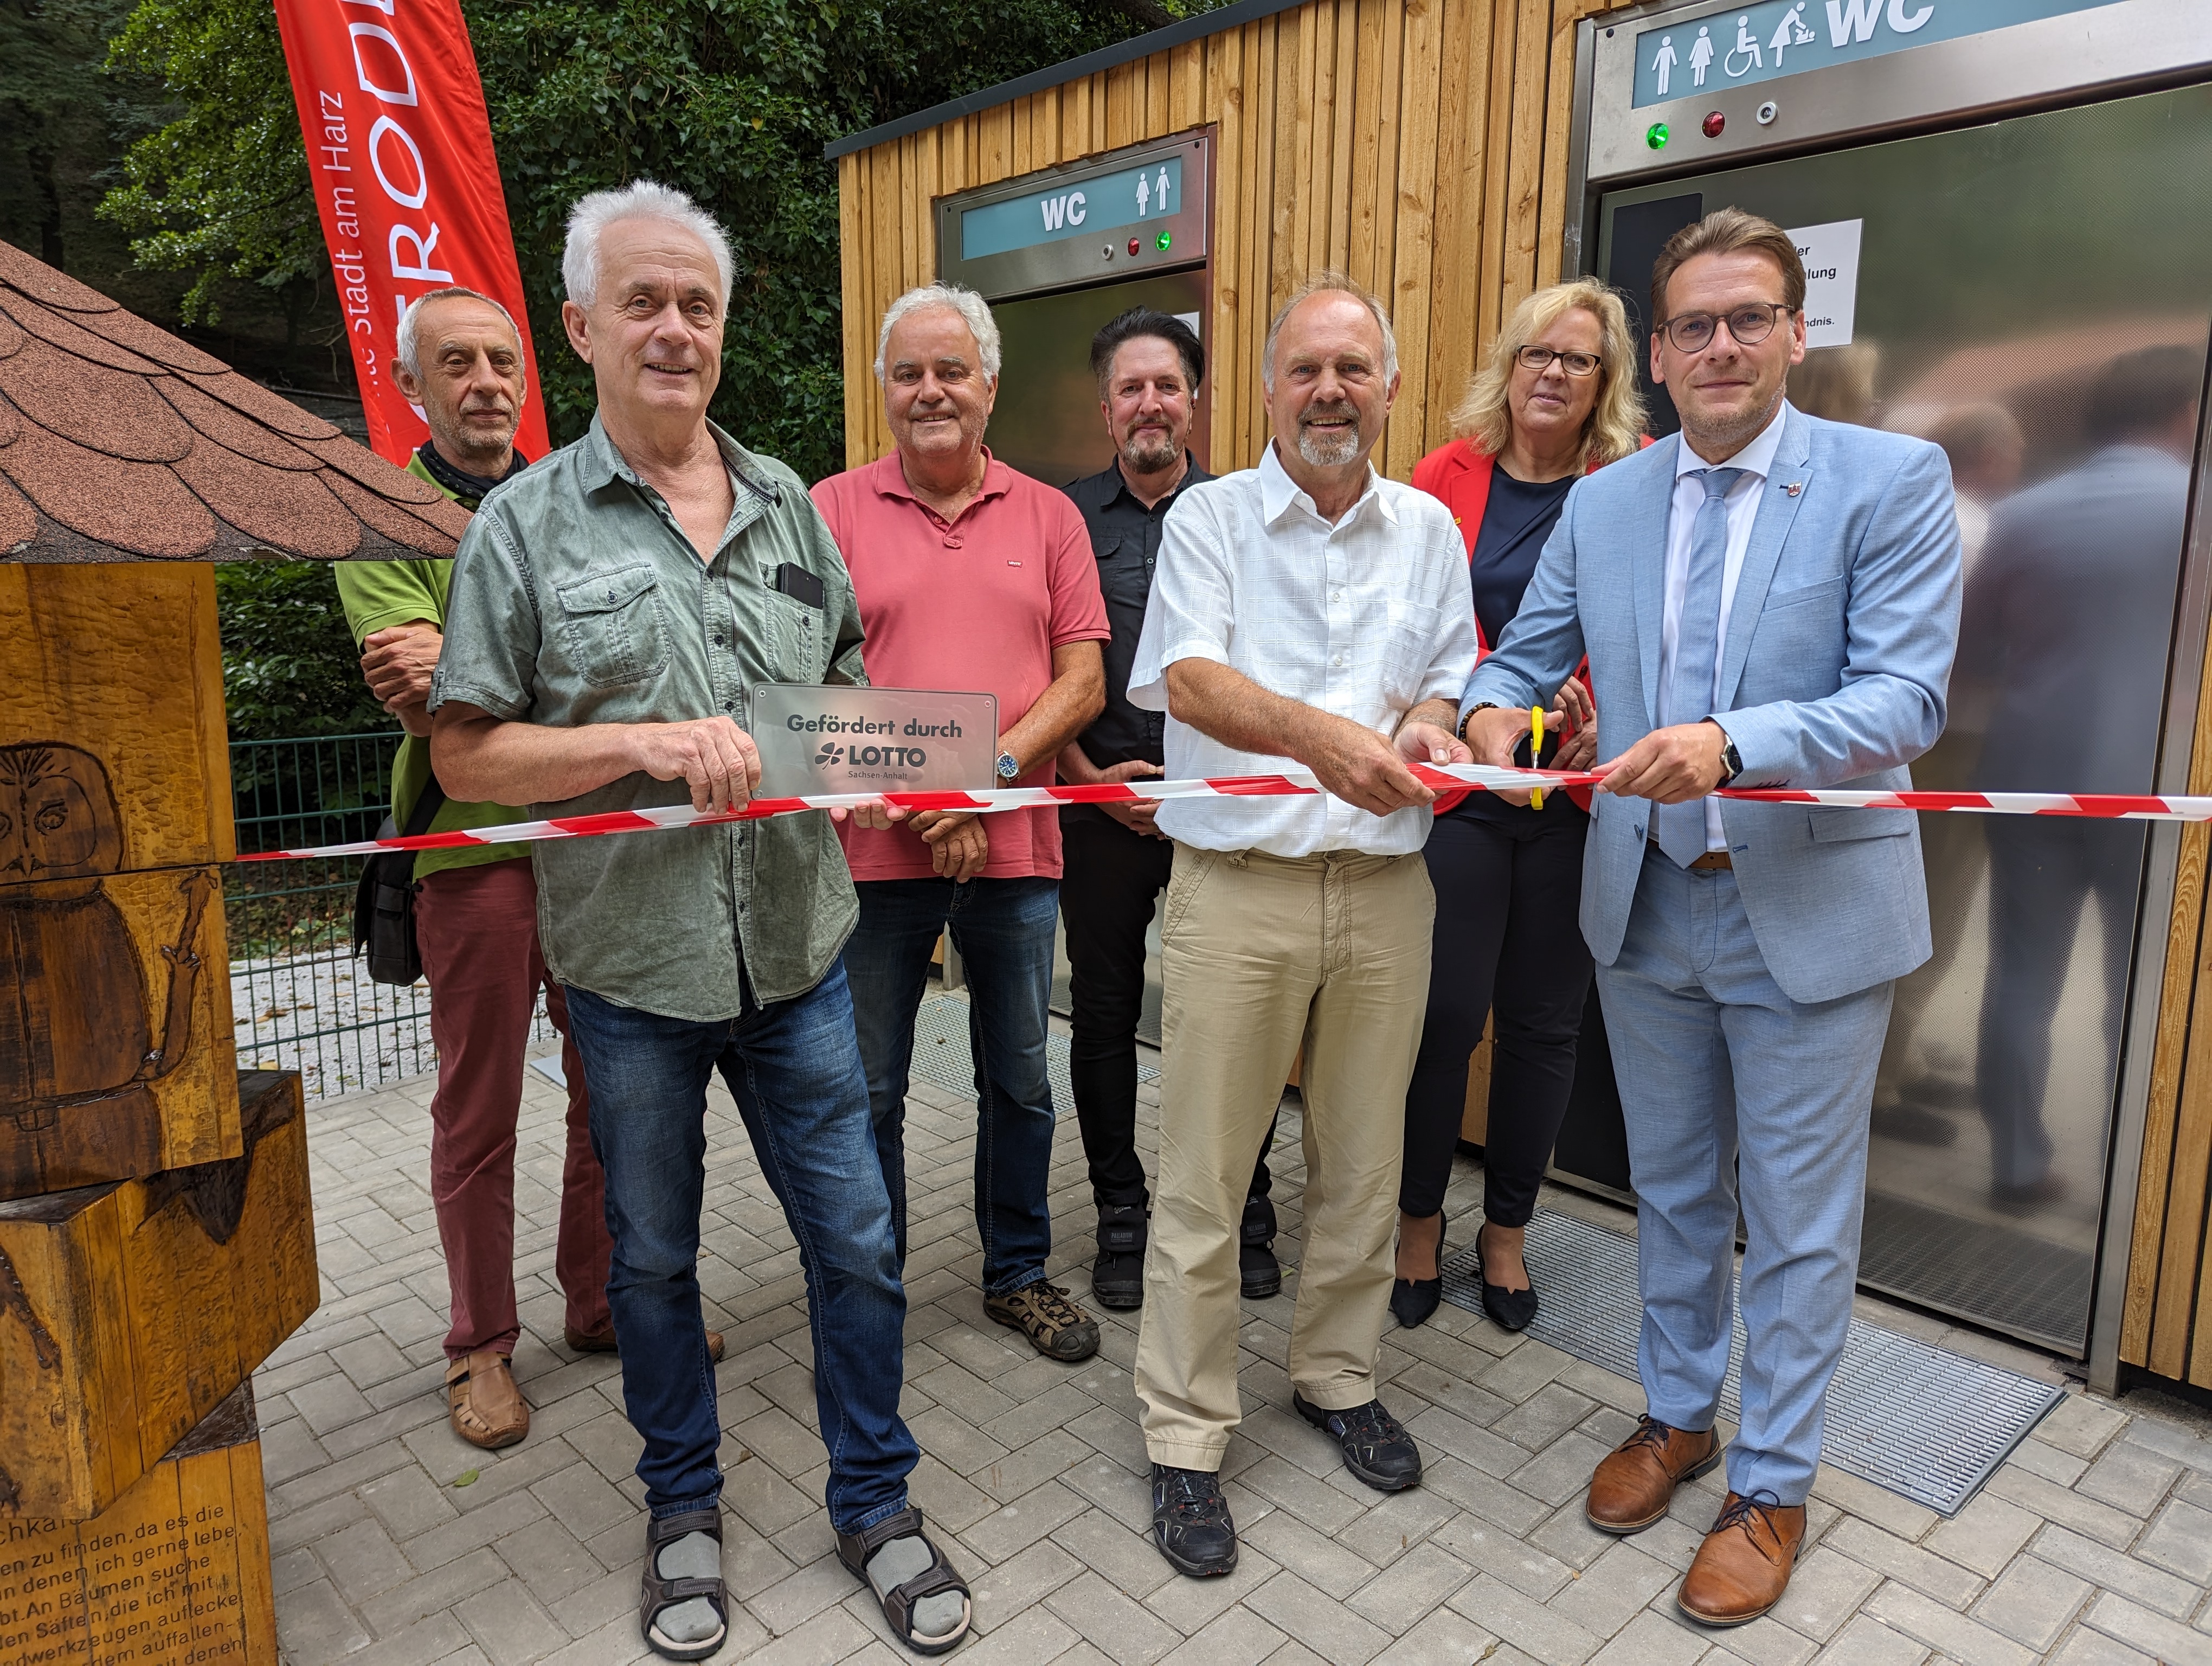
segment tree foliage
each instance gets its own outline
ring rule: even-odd
[[[646,176],[685,189],[714,212],[730,233],[738,267],[715,417],[748,443],[783,458],[810,479],[842,466],[842,394],[836,171],[820,155],[827,140],[1085,52],[1214,3],[1211,0],[463,0],[482,73],[540,362],[547,411],[556,441],[580,434],[592,405],[588,373],[566,348],[557,321],[559,248],[567,209],[581,192]],[[115,44],[115,64],[156,78],[182,113],[137,143],[105,211],[133,228],[140,260],[198,273],[195,305],[206,306],[220,276],[294,288],[324,260],[303,150],[269,0],[141,0]]]
[[[323,736],[395,728],[397,724],[368,690],[328,563],[240,562],[217,565],[216,581],[228,730],[232,740]]]

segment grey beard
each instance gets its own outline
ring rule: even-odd
[[[1181,456],[1181,448],[1164,440],[1149,440],[1133,436],[1124,443],[1120,451],[1121,460],[1130,472],[1143,475],[1158,473],[1173,467]]]
[[[1303,459],[1314,467],[1340,467],[1354,463],[1361,454],[1364,446],[1364,435],[1356,425],[1340,439],[1333,441],[1322,438],[1310,429],[1302,425],[1297,440],[1297,449]]]

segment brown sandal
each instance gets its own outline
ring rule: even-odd
[[[891,1631],[911,1650],[924,1656],[939,1654],[955,1648],[968,1634],[973,1616],[969,1588],[925,1531],[921,1513],[910,1506],[854,1535],[836,1534],[836,1551],[840,1561],[875,1593]],[[919,1537],[933,1559],[929,1566],[890,1590],[880,1590],[868,1574],[867,1564],[885,1544],[907,1536]],[[914,1628],[914,1607],[927,1597],[957,1592],[963,1601],[959,1623],[947,1633],[933,1635],[919,1634]]]
[[[530,1410],[513,1377],[509,1357],[490,1350],[478,1350],[450,1363],[445,1378],[451,1425],[455,1433],[478,1448],[495,1450],[516,1444],[528,1434]]]
[[[718,1504],[666,1517],[647,1519],[646,1562],[641,1583],[640,1633],[652,1652],[668,1659],[682,1662],[702,1660],[720,1651],[727,1637],[727,1599],[725,1582],[719,1573],[710,1578],[668,1578],[659,1574],[657,1562],[661,1547],[693,1533],[703,1533],[721,1545],[721,1516]],[[660,1630],[659,1621],[664,1610],[695,1599],[705,1599],[720,1623],[709,1638],[679,1643]]]

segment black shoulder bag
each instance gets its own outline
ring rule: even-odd
[[[403,987],[415,983],[423,976],[413,909],[418,889],[413,879],[415,852],[403,850],[384,852],[367,859],[358,884],[354,914],[354,958],[366,957],[368,976],[376,982]],[[447,799],[433,773],[398,836],[413,837],[426,832]],[[395,836],[394,819],[387,813],[375,836],[380,839]]]

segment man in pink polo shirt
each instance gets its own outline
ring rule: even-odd
[[[1101,713],[1105,701],[1101,642],[1111,635],[1085,526],[1068,497],[996,461],[982,442],[999,386],[1000,337],[987,305],[971,290],[933,284],[904,294],[884,315],[876,363],[896,453],[817,483],[812,495],[843,553],[860,604],[870,681],[878,687],[993,692],[1000,720],[999,785],[1051,785],[1056,756]],[[1054,1118],[1047,1073],[1048,1011],[1062,848],[1056,810],[1042,808],[989,815],[920,812],[889,828],[841,827],[861,911],[844,957],[902,1265],[907,1248],[902,1120],[915,1022],[934,942],[947,927],[963,963],[971,999],[971,1043],[980,1064],[975,1186],[986,1311],[1052,1359],[1077,1361],[1097,1350],[1097,1324],[1044,1275],[1052,1239],[1047,1195]]]

